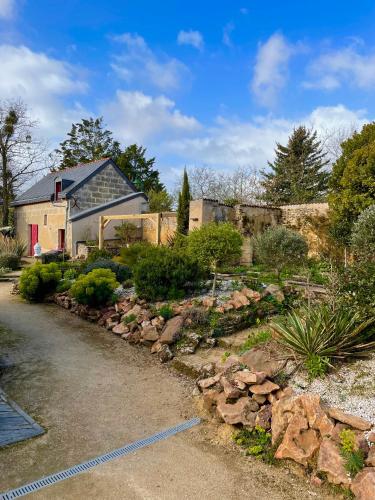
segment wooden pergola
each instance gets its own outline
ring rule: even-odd
[[[104,243],[104,228],[108,225],[110,221],[117,220],[125,221],[126,220],[148,220],[152,223],[155,228],[155,244],[160,245],[161,219],[169,217],[173,217],[177,214],[174,212],[160,212],[158,213],[132,214],[122,215],[117,215],[99,216],[99,249],[103,249]]]

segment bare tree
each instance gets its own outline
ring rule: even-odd
[[[327,129],[324,129],[319,132],[319,139],[321,143],[323,150],[327,155],[330,161],[330,165],[333,165],[340,156],[342,152],[341,145],[345,140],[352,136],[357,129],[356,125],[352,122],[350,125]]]
[[[232,203],[259,203],[260,196],[262,192],[259,174],[253,167],[239,167],[229,173],[217,171],[207,166],[195,167],[188,170],[189,182],[192,195],[194,199],[205,198],[216,199],[223,203],[227,202]],[[180,190],[179,184],[175,190]]]
[[[18,190],[37,173],[47,168],[46,159],[46,144],[34,136],[37,123],[30,118],[28,112],[26,105],[21,101],[1,101],[0,106],[0,194],[3,203],[2,212],[2,224],[5,226],[9,224],[9,211],[11,203]]]

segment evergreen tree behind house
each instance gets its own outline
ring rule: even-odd
[[[140,191],[147,193],[151,190],[156,191],[162,191],[164,187],[159,178],[159,173],[155,166],[155,157],[146,159],[146,148],[133,144],[122,150],[119,142],[113,139],[112,132],[104,128],[103,117],[84,119],[77,123],[73,124],[70,131],[67,135],[67,139],[60,143],[60,147],[55,152],[59,160],[59,164],[56,170],[62,170],[76,166],[78,164],[87,163],[109,157],[113,159],[119,168],[136,187]]]
[[[267,202],[274,205],[308,203],[323,200],[327,193],[329,174],[326,168],[329,163],[317,137],[317,132],[308,129],[304,126],[300,126],[293,130],[286,147],[278,143],[275,151],[276,157],[273,163],[269,162],[270,172],[262,171],[264,192],[263,199]]]
[[[178,200],[177,219],[177,233],[186,235],[188,233],[189,225],[189,212],[190,202],[192,198],[190,190],[189,182],[187,172],[185,167],[184,171],[182,188],[179,194]]]

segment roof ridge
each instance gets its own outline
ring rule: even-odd
[[[79,163],[72,167],[68,167],[57,171],[57,172],[61,172],[65,171],[70,170],[84,166],[94,163],[100,162],[111,159],[111,157],[104,157],[96,160],[93,160],[89,162],[83,162]]]

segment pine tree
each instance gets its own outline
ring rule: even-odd
[[[83,119],[78,123],[72,124],[71,131],[67,133],[68,138],[59,144],[61,148],[54,150],[60,160],[58,170],[73,167],[80,163],[86,163],[106,157],[116,158],[120,153],[120,146],[118,142],[113,140],[111,131],[103,129],[103,117],[92,119],[94,118]]]
[[[187,173],[185,168],[184,171],[182,188],[179,194],[178,200],[177,219],[177,233],[186,235],[188,233],[189,225],[189,212],[190,202],[192,198],[191,196],[189,182]]]
[[[323,152],[320,142],[317,138],[317,132],[309,130],[304,126],[298,126],[289,138],[287,147],[278,143],[275,150],[276,156],[274,163],[268,162],[271,172],[262,171],[262,175],[264,179],[262,183],[265,190],[263,197],[265,201],[275,205],[291,203],[307,203],[323,199],[327,192],[329,174],[325,169],[329,162],[326,158],[326,153]]]
[[[138,190],[147,193],[151,190],[156,191],[161,191],[164,187],[159,178],[159,174],[158,170],[154,169],[155,158],[153,157],[146,160],[146,148],[133,144],[129,146],[115,158],[116,163],[122,171],[136,186]]]

